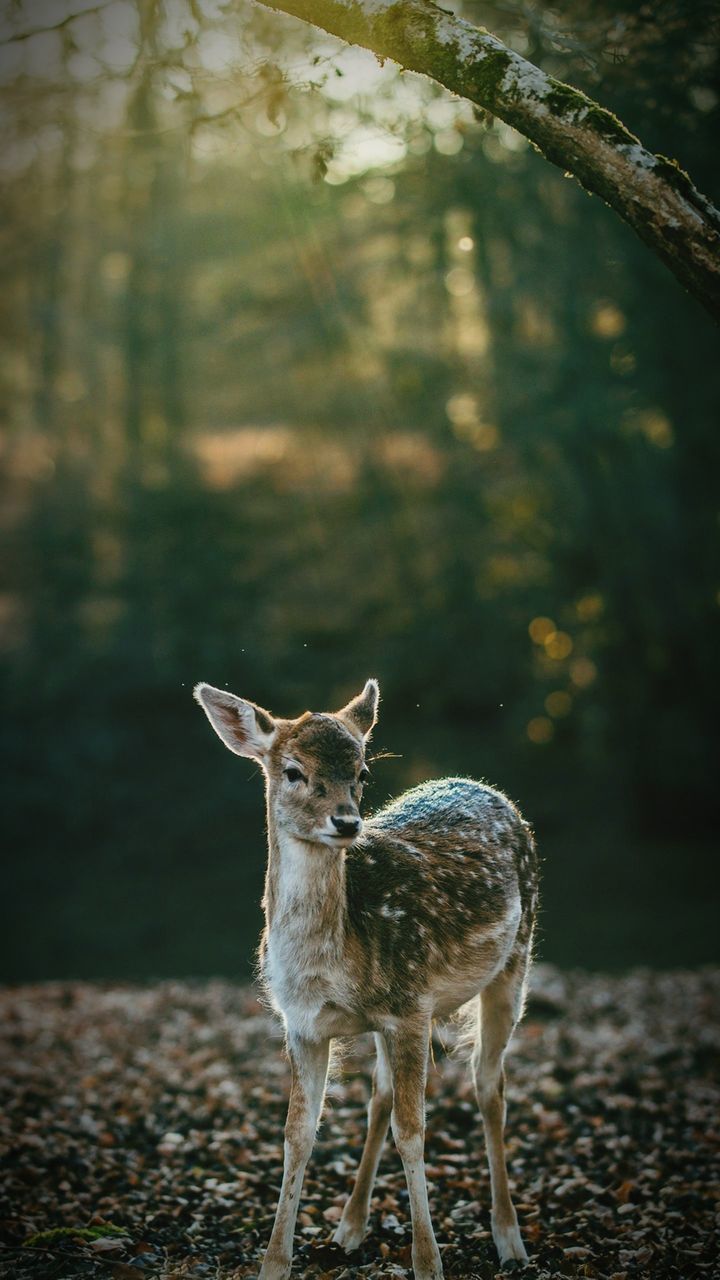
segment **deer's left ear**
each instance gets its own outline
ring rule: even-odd
[[[379,686],[376,679],[368,679],[362,692],[353,699],[336,714],[347,723],[349,727],[360,734],[364,739],[369,736],[376,722],[379,699]]]

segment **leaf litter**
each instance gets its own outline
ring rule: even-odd
[[[280,1030],[247,987],[223,981],[138,986],[53,982],[2,991],[2,1066],[0,1134],[0,1275],[11,1280],[232,1280],[256,1275],[271,1227],[281,1179],[282,1133],[290,1077]],[[565,972],[538,964],[526,1013],[507,1056],[507,1161],[529,1259],[526,1280],[581,1276],[603,1280],[690,1280],[718,1276],[720,1205],[720,970],[664,973],[637,971],[614,977]],[[298,1222],[293,1275],[329,1280],[412,1275],[408,1201],[401,1166],[391,1141],[386,1146],[373,1199],[369,1236],[351,1257],[330,1242],[362,1150],[371,1056],[369,1037],[350,1043],[330,1084],[320,1132],[306,1178]],[[429,1081],[426,1156],[432,1213],[447,1278],[491,1280],[518,1267],[499,1268],[490,1231],[490,1193],[481,1126],[466,1064],[452,1055],[452,1027],[436,1035]]]

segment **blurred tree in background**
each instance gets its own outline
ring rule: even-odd
[[[9,827],[4,968],[7,977],[246,973],[258,926],[263,864],[261,781],[211,741],[189,695],[197,678],[231,688],[284,714],[333,707],[376,673],[387,696],[376,745],[398,754],[376,764],[371,806],[408,783],[443,772],[481,775],[509,790],[535,822],[546,861],[543,955],[575,964],[690,963],[712,958],[714,919],[718,649],[717,480],[717,334],[708,318],[609,210],[557,173],[515,133],[419,78],[240,0],[114,0],[89,6],[25,0],[8,12],[0,54],[0,90],[5,121],[1,330],[3,579],[1,583],[4,813]],[[594,94],[654,149],[676,157],[716,199],[720,25],[714,5],[620,4],[467,3],[461,10],[548,71]]]

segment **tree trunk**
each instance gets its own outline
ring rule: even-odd
[[[262,0],[266,7],[298,17],[346,41],[392,59],[405,69],[425,75],[508,123],[532,142],[553,163],[575,176],[587,191],[601,196],[635,231],[686,288],[720,322],[720,213],[673,160],[648,152],[616,116],[579,91],[545,74],[489,33],[424,0]]]

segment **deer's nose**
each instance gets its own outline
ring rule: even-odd
[[[332,816],[331,820],[340,835],[349,836],[356,834],[359,828],[359,819],[350,819]]]

